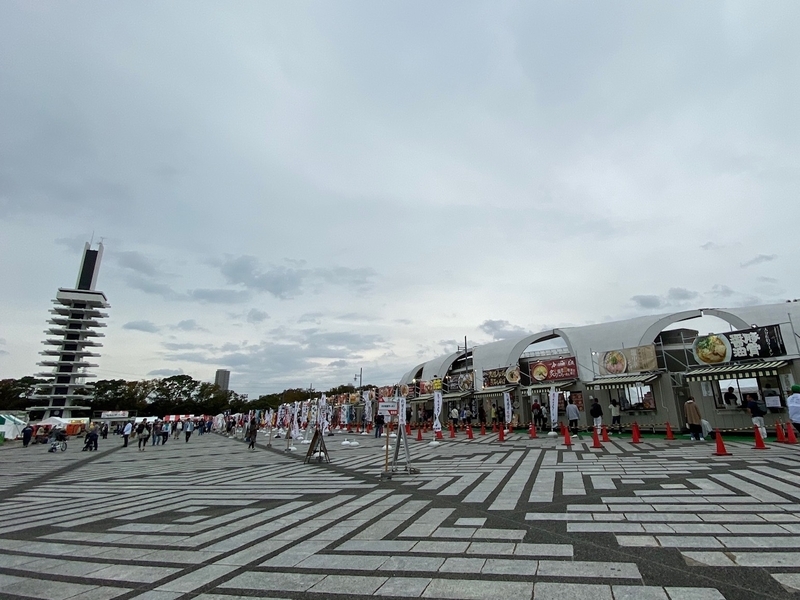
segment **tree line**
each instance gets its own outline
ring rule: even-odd
[[[299,388],[287,389],[278,393],[261,395],[256,399],[249,398],[247,394],[239,394],[231,390],[223,390],[214,384],[197,380],[188,375],[176,375],[171,377],[131,381],[120,379],[98,380],[87,391],[93,396],[87,401],[81,401],[81,405],[91,406],[92,411],[136,411],[139,416],[164,416],[170,414],[201,414],[214,415],[228,411],[236,413],[258,410],[276,409],[280,404],[306,400],[310,397],[318,397],[320,392]],[[38,386],[44,384],[45,380],[28,376],[18,379],[0,379],[0,411],[22,411],[38,402],[32,398]],[[349,393],[356,391],[352,385],[343,385],[327,390],[326,395]],[[364,386],[364,390],[375,386]]]

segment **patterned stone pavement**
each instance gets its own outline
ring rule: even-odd
[[[41,445],[23,449],[15,442],[0,448],[0,598],[61,600],[150,599],[232,600],[246,598],[496,598],[646,600],[689,600],[793,598],[800,585],[800,448],[774,444],[760,452],[744,442],[727,442],[731,456],[713,457],[713,444],[654,440],[636,445],[616,438],[599,450],[582,440],[567,448],[554,438],[529,439],[517,433],[501,444],[496,435],[444,441],[439,447],[410,440],[412,460],[421,473],[379,480],[384,461],[384,439],[342,433],[327,438],[332,464],[302,464],[306,446],[296,443],[294,452],[284,452],[285,439],[249,452],[242,441],[209,434],[140,451],[121,447],[118,439],[101,440],[100,453],[82,453],[77,442],[64,453],[50,454]]]

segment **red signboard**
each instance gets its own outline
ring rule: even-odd
[[[562,359],[546,360],[530,363],[529,368],[532,382],[539,382],[578,379],[578,373],[577,363],[574,357],[560,358]]]

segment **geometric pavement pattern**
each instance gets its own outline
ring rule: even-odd
[[[282,453],[286,440],[274,440],[272,449],[247,450],[243,442],[218,435],[194,436],[189,443],[173,440],[139,453],[135,446],[122,449],[119,438],[101,439],[98,453],[82,453],[76,442],[64,453],[47,454],[46,447],[8,443],[0,449],[0,598],[61,600],[150,599],[240,600],[244,598],[498,598],[636,600],[693,600],[791,598],[800,588],[800,449],[771,443],[769,450],[754,451],[751,443],[726,442],[732,456],[712,457],[713,444],[657,440],[635,445],[617,438],[597,449],[580,439],[567,449],[558,439],[515,434],[501,444],[494,435],[444,441],[437,447],[409,440],[415,475],[395,474],[391,480],[380,480],[386,442],[369,436],[341,433],[326,439],[332,464],[303,464],[306,447],[297,443],[295,453]],[[340,444],[345,439],[359,441],[358,447]]]

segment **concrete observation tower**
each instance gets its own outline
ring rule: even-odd
[[[86,242],[78,278],[74,289],[60,288],[53,302],[55,306],[49,311],[53,316],[48,322],[50,326],[45,332],[48,336],[43,343],[48,347],[39,354],[47,357],[38,365],[52,368],[48,372],[36,373],[37,377],[46,378],[48,382],[39,387],[33,397],[37,405],[27,409],[32,419],[44,419],[50,417],[60,417],[66,419],[87,417],[90,407],[80,405],[91,397],[92,385],[84,382],[86,378],[96,377],[87,370],[99,365],[89,362],[90,358],[99,356],[93,349],[103,347],[97,339],[105,336],[96,329],[107,326],[100,321],[109,315],[101,310],[109,307],[105,294],[95,289],[103,251],[102,242],[95,251]]]

